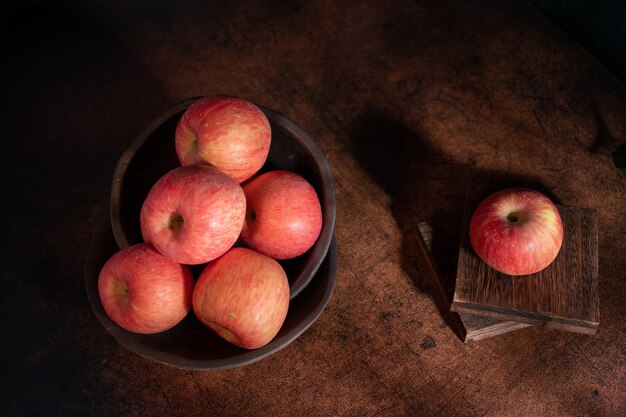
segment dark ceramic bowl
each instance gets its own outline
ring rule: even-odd
[[[201,323],[191,311],[183,321],[173,328],[159,334],[143,335],[126,331],[112,322],[105,312],[100,300],[97,283],[100,270],[106,261],[119,249],[113,234],[111,226],[107,220],[95,235],[86,261],[85,278],[88,297],[93,310],[99,321],[119,343],[137,354],[158,362],[185,369],[204,370],[231,368],[254,362],[282,349],[298,337],[317,320],[331,297],[335,282],[337,266],[337,251],[334,239],[332,239],[328,253],[318,269],[315,277],[307,287],[303,289],[300,295],[291,301],[286,319],[277,336],[269,344],[254,350],[245,350],[223,340]]]
[[[154,121],[131,145],[121,156],[114,173],[111,200],[111,221],[113,234],[120,249],[142,241],[139,223],[139,217],[142,204],[152,186],[161,176],[180,165],[176,155],[174,140],[175,128],[184,111],[199,98],[194,98],[185,101],[167,111]],[[292,299],[304,289],[315,275],[327,253],[333,236],[336,208],[335,192],[332,176],[328,162],[318,146],[305,132],[289,119],[271,110],[259,106],[269,120],[272,131],[272,141],[267,161],[261,172],[276,169],[284,169],[298,173],[310,182],[317,192],[320,199],[323,216],[323,226],[318,240],[308,252],[296,258],[280,262],[286,271],[290,284],[290,295]],[[198,272],[203,266],[192,268]]]

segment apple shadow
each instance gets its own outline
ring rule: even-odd
[[[402,234],[401,257],[402,268],[411,278],[418,291],[429,294],[448,326],[463,340],[463,327],[457,314],[449,311],[453,297],[456,274],[456,263],[449,258],[440,258],[439,254],[450,253],[451,233],[443,234],[437,228],[433,229],[429,258],[419,227],[420,222],[450,221],[449,231],[456,228],[459,238],[461,221],[466,192],[471,192],[478,196],[485,195],[500,189],[517,186],[534,188],[544,193],[557,202],[555,198],[537,178],[509,174],[478,168],[472,159],[465,164],[457,162],[435,146],[422,129],[408,126],[385,110],[376,108],[366,108],[351,127],[350,147],[360,167],[389,195],[391,212]],[[437,278],[428,267],[431,260],[441,279]],[[458,237],[454,250],[458,253]]]

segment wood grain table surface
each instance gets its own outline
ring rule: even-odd
[[[0,416],[229,416],[626,416],[626,176],[613,167],[611,152],[626,139],[626,86],[593,57],[528,3],[511,1],[249,1],[227,2],[124,1],[15,2],[19,6],[6,6],[3,20],[4,122],[2,165],[4,171],[1,310],[2,316]],[[333,297],[317,322],[284,350],[249,366],[216,372],[194,372],[161,365],[124,349],[100,326],[87,301],[83,271],[88,246],[99,224],[107,217],[112,173],[123,150],[156,116],[185,98],[214,93],[236,94],[285,114],[316,139],[328,159],[334,175],[338,202],[336,232],[340,263]],[[545,191],[559,204],[596,210],[598,217],[600,324],[595,336],[532,326],[465,345],[451,329],[432,286],[432,274],[419,246],[419,222],[461,212],[465,190],[474,187],[500,188],[509,185],[529,185]]]

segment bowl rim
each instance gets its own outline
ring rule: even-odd
[[[320,201],[324,202],[322,209],[323,220],[320,235],[310,251],[309,258],[320,260],[317,262],[308,262],[293,281],[290,287],[290,299],[295,298],[308,284],[315,275],[326,255],[333,239],[336,219],[336,192],[329,162],[319,146],[303,129],[285,115],[251,101],[264,113],[270,122],[279,126],[294,138],[311,154],[318,168],[322,186],[316,191],[320,194]],[[185,100],[171,107],[154,119],[131,143],[124,151],[118,161],[115,168],[111,187],[110,208],[110,221],[116,243],[120,249],[128,247],[130,243],[121,224],[120,206],[120,197],[127,169],[137,152],[158,128],[176,114],[185,110],[198,100],[208,96],[196,96]]]

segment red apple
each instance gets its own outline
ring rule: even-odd
[[[182,165],[203,164],[214,166],[240,183],[254,175],[265,163],[270,148],[271,132],[269,121],[261,110],[251,102],[237,97],[218,95],[200,99],[190,106],[183,115],[177,126],[175,137],[176,152]]]
[[[281,265],[274,259],[245,248],[233,248],[221,257],[208,264],[196,283],[193,294],[193,309],[199,320],[227,341],[244,348],[251,349],[258,348],[270,342],[279,331],[287,315],[290,295],[288,279]]]
[[[509,275],[526,275],[541,271],[554,261],[561,247],[563,239],[563,225],[557,208],[547,196],[535,190],[524,188],[510,188],[494,193],[482,201],[475,210],[470,222],[470,241],[477,255],[488,265],[496,270]]]
[[[199,264],[208,262],[220,256],[230,249],[236,241],[242,228],[246,209],[245,196],[241,187],[229,177],[211,166],[193,165],[174,169],[163,176],[155,183],[145,200],[140,213],[140,223],[142,235],[146,243],[150,243],[161,253],[176,262],[184,264]]]
[[[131,332],[149,334],[162,332],[178,324],[190,311],[194,283],[192,275],[187,267],[174,262],[165,257],[147,244],[137,244],[124,249],[113,255],[102,268],[98,280],[98,289],[101,301],[106,313],[117,325]]]
[[[252,179],[243,185],[243,189],[246,196],[247,208],[246,218],[240,238],[245,245],[259,252],[276,259],[289,259],[301,255],[313,246],[319,236],[322,225],[322,213],[319,199],[313,187],[300,175],[284,170],[277,170],[265,173]]]

